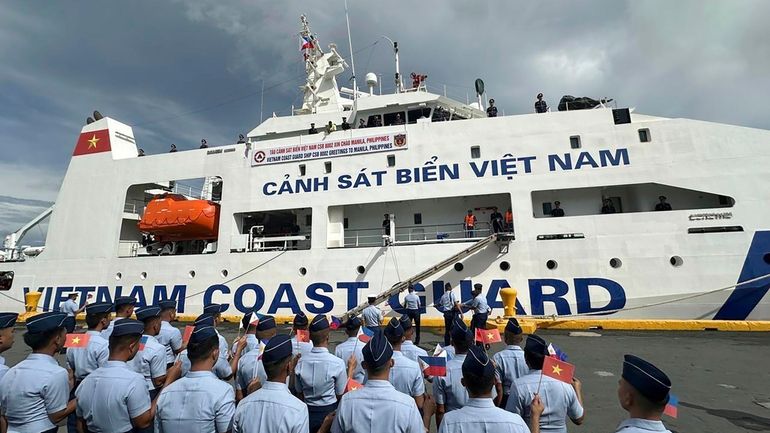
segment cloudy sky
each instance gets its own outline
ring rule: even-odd
[[[48,2],[4,0],[0,5],[0,233],[11,231],[55,199],[81,125],[93,109],[132,125],[138,142],[148,153],[165,152],[172,141],[182,149],[196,146],[203,136],[212,144],[228,143],[260,122],[260,91],[264,82],[264,115],[288,113],[292,104],[299,104],[303,66],[298,48],[299,14],[306,13],[323,45],[336,40],[342,53],[348,53],[343,0],[306,1],[284,0],[163,0]],[[652,1],[582,0],[563,1],[477,0],[377,1],[349,0],[356,68],[361,78],[369,70],[383,75],[383,89],[392,88],[392,58],[383,34],[401,43],[402,74],[416,71],[429,74],[429,84],[464,101],[476,77],[484,78],[489,94],[507,114],[530,112],[535,94],[541,90],[553,106],[562,94],[615,97],[620,105],[636,107],[638,112],[673,117],[685,117],[769,129],[770,49],[766,19],[770,14],[770,1]]]

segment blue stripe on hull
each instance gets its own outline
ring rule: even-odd
[[[745,320],[770,289],[770,277],[749,284],[743,285],[734,290],[714,317],[715,320]],[[770,231],[755,232],[738,281],[739,282],[750,280],[770,273],[770,264],[766,261],[765,256],[770,254]]]

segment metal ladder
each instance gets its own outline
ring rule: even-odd
[[[423,271],[405,280],[398,282],[390,288],[378,294],[375,300],[375,304],[379,304],[385,301],[394,295],[402,292],[408,288],[410,284],[420,282],[433,275],[452,265],[456,262],[465,258],[483,249],[490,244],[495,242],[508,244],[514,237],[504,234],[493,234],[480,240],[469,247],[453,255]],[[341,319],[343,323],[350,317],[360,314],[369,304],[367,301],[344,313]]]

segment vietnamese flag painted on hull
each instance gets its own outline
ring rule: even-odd
[[[111,151],[110,138],[108,129],[94,131],[81,133],[76,144],[73,154],[73,156],[77,156],[98,153]]]

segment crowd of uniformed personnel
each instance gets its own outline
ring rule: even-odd
[[[222,305],[208,304],[185,337],[171,323],[176,319],[175,300],[137,308],[134,298],[118,297],[114,303],[92,303],[85,306],[87,331],[83,334],[67,334],[69,308],[64,312],[45,312],[27,319],[23,340],[33,353],[10,369],[0,356],[0,433],[50,433],[67,419],[68,431],[86,433],[167,432],[376,432],[423,432],[429,430],[434,417],[439,432],[567,432],[567,420],[579,425],[585,418],[581,382],[575,378],[571,385],[542,374],[544,361],[549,354],[548,343],[536,333],[525,337],[517,319],[509,319],[504,331],[505,348],[493,355],[475,341],[473,328],[485,327],[489,308],[478,284],[474,288],[474,298],[463,305],[448,286],[436,306],[445,316],[446,375],[430,377],[418,358],[429,354],[414,343],[415,323],[410,314],[385,320],[373,297],[360,317],[353,316],[343,323],[320,314],[310,319],[303,313],[295,315],[291,334],[278,333],[274,317],[253,312],[245,316],[232,348],[216,328],[222,323]],[[660,419],[669,397],[670,379],[652,364],[631,355],[625,355],[618,393],[619,404],[631,415],[617,430],[625,433],[667,431]],[[0,313],[0,354],[14,344],[15,313]],[[330,333],[339,326],[349,337],[330,351]],[[55,358],[67,341],[66,369]],[[470,330],[461,318],[464,310],[474,311]],[[420,307],[418,296],[405,303],[412,310]]]

